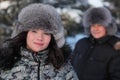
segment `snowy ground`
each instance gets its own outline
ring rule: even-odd
[[[67,37],[66,40],[67,42],[71,47],[73,50],[76,43],[78,40],[83,38],[87,36],[86,35],[81,33],[79,34],[75,35],[77,36],[71,37]]]

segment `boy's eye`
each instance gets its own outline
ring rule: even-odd
[[[31,31],[36,33],[38,31],[33,30]]]
[[[50,33],[43,33],[46,35],[50,35]]]

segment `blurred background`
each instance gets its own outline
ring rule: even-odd
[[[119,35],[118,36],[120,35],[119,31],[120,33],[120,0],[0,0],[0,44],[5,40],[9,38],[10,38],[11,33],[13,28],[13,23],[17,20],[17,16],[20,10],[27,5],[33,3],[43,3],[53,5],[61,16],[63,24],[65,28],[65,34],[67,43],[71,46],[72,49],[74,49],[74,46],[77,41],[82,38],[87,36],[84,33],[83,27],[82,24],[82,16],[86,10],[87,9],[90,7],[98,7],[102,6],[106,7],[110,10],[112,14],[115,19],[116,23],[118,27],[119,32],[115,35]]]

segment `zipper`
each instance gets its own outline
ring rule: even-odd
[[[40,65],[41,63],[39,59],[38,64],[38,70],[37,74],[38,76],[38,80],[40,80]]]
[[[40,80],[40,66],[41,62],[39,58],[39,56],[38,58],[36,54],[32,54],[34,59],[34,61],[38,63],[37,74],[37,76],[38,80]]]

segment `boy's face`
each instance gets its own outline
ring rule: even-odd
[[[106,34],[106,28],[103,26],[99,24],[95,24],[90,27],[90,31],[93,37],[97,39],[104,37]]]
[[[27,43],[26,41],[27,45],[27,48],[35,52],[38,52],[46,49],[48,46],[51,40],[51,34],[47,33],[43,30],[37,29],[39,30],[32,30],[28,31],[27,38]]]

